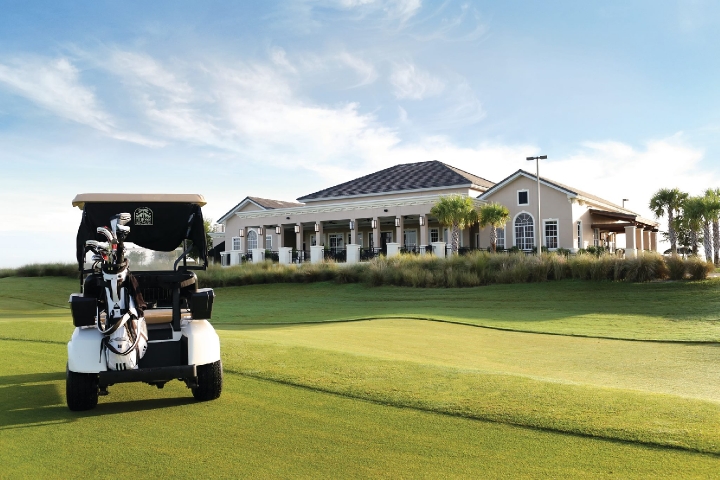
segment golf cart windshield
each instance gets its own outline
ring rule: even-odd
[[[190,194],[181,195],[173,194],[79,194],[73,201],[73,205],[84,210],[77,236],[77,260],[81,271],[83,271],[86,241],[91,240],[106,240],[96,229],[108,225],[111,217],[124,212],[129,213],[131,218],[127,226],[131,228],[126,241],[150,250],[166,252],[174,251],[186,240],[190,240],[200,254],[199,263],[204,267],[207,263],[205,234],[201,206],[206,204],[202,195]]]

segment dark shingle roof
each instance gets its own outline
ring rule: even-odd
[[[494,183],[438,161],[431,161],[397,165],[317,192],[298,198],[299,201],[318,200],[340,197],[389,193],[394,192],[466,185],[473,185],[487,189],[492,187]]]

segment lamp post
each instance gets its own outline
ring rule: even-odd
[[[629,201],[629,199],[623,198],[622,201],[622,207],[625,208],[625,202],[628,201]]]
[[[536,160],[536,169],[537,191],[537,210],[538,214],[537,225],[538,223],[537,231],[536,240],[537,238],[536,247],[536,252],[539,257],[542,252],[542,236],[541,205],[540,198],[539,165],[539,159],[547,159],[547,155],[542,155],[540,156],[530,157],[526,157],[526,160],[529,161]]]

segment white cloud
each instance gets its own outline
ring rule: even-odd
[[[39,58],[24,58],[0,64],[0,83],[5,84],[10,90],[58,116],[94,128],[114,138],[148,146],[160,146],[160,142],[152,141],[141,135],[131,132],[125,132],[116,128],[114,120],[99,105],[93,90],[81,84],[78,69],[66,58],[53,59]]]
[[[352,55],[347,52],[342,52],[336,56],[338,61],[355,71],[361,79],[359,84],[354,86],[360,86],[370,84],[376,80],[378,76],[374,66],[370,63],[356,56]]]
[[[78,71],[66,57],[52,60],[40,58],[26,58],[0,65],[0,81],[16,93],[64,118],[93,127],[103,131],[110,131],[113,126],[110,116],[101,109],[92,90],[80,84]]]
[[[276,65],[285,69],[290,72],[295,73],[297,71],[293,65],[289,61],[286,54],[285,50],[279,47],[273,47],[270,51],[270,57],[272,62]]]
[[[165,94],[170,96],[172,101],[179,102],[187,102],[192,94],[192,88],[185,82],[178,80],[176,75],[169,71],[148,55],[134,52],[115,50],[110,55],[107,61],[100,60],[106,67],[132,84],[154,87]]]
[[[390,78],[390,82],[393,86],[395,96],[399,99],[406,99],[419,100],[436,95],[442,92],[445,86],[443,82],[410,63],[396,64]]]
[[[391,18],[396,18],[403,22],[405,22],[414,16],[421,8],[421,0],[391,0],[386,2],[385,10]]]
[[[720,170],[710,171],[702,169],[701,165],[704,155],[704,151],[687,143],[680,133],[667,138],[651,140],[645,143],[641,149],[617,141],[586,142],[578,152],[561,159],[550,159],[541,165],[541,174],[614,202],[620,204],[623,198],[629,198],[626,207],[649,218],[653,218],[648,206],[651,196],[660,188],[678,188],[692,194],[701,194],[706,188],[720,185]]]

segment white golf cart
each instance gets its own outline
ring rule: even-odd
[[[82,293],[70,295],[70,303],[75,328],[68,346],[66,390],[68,407],[72,410],[89,410],[97,405],[99,395],[107,395],[109,386],[119,383],[142,382],[161,388],[170,380],[177,379],[185,382],[197,400],[211,400],[220,397],[223,379],[219,338],[210,323],[214,294],[212,288],[198,289],[197,278],[193,270],[207,268],[206,244],[201,207],[206,203],[202,195],[134,194],[79,194],[71,203],[84,211],[77,236],[77,255]],[[125,241],[155,251],[172,252],[181,244],[184,250],[169,271],[131,271],[125,253]],[[188,266],[187,256],[194,248],[199,261]],[[86,263],[87,254],[92,254],[92,262]]]

